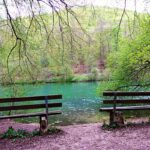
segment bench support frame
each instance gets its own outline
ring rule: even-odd
[[[113,111],[108,112],[110,113],[110,117],[109,124],[112,125],[114,124],[119,126],[123,126],[124,124],[124,122],[123,113],[119,111],[114,111],[116,112]]]
[[[39,117],[40,119],[40,134],[43,135],[47,133],[48,129],[48,118],[45,116],[41,116]]]

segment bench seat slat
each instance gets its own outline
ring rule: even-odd
[[[129,100],[130,99],[126,100],[115,100],[115,103],[120,104],[128,104],[141,103],[150,103],[150,99],[133,99]],[[112,100],[103,100],[103,104],[114,104],[114,101]]]
[[[22,114],[7,116],[0,116],[0,120],[5,119],[18,118],[22,118],[29,117],[42,116],[47,114],[44,112],[39,112],[37,113],[32,113],[26,114]],[[48,112],[48,115],[54,115],[63,113],[59,110],[55,111],[52,111]]]
[[[121,111],[124,110],[149,110],[150,109],[150,105],[145,105],[141,106],[128,106],[116,107],[116,110],[120,111],[119,110]],[[100,111],[113,111],[113,107],[102,107],[104,108],[100,108]]]
[[[13,106],[6,106],[0,107],[0,111],[4,111],[15,110],[19,110],[32,109],[36,109],[45,108],[45,104],[35,104],[33,105],[27,105]],[[58,107],[62,107],[62,103],[49,103],[48,106],[49,108]]]

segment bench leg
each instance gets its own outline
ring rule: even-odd
[[[124,126],[124,120],[123,113],[118,111],[116,111],[114,117],[114,122],[119,126]]]
[[[47,133],[48,129],[48,120],[46,116],[40,116],[40,134],[42,134],[42,135]]]
[[[115,124],[119,126],[123,126],[124,125],[124,121],[123,114],[122,112],[116,111],[114,115],[114,112],[110,112],[110,125]]]
[[[114,122],[114,115],[112,111],[110,113],[110,118],[109,123],[111,126]]]

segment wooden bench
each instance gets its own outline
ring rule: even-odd
[[[121,92],[111,91],[107,91],[103,93],[103,96],[106,96],[112,98],[108,100],[108,99],[103,100],[103,104],[107,105],[107,107],[101,107],[100,110],[101,111],[109,112],[110,114],[110,124],[116,123],[119,124],[124,124],[124,120],[122,115],[122,111],[126,111],[131,110],[135,111],[138,110],[150,110],[150,92]]]
[[[55,115],[63,113],[58,108],[62,107],[62,103],[60,102],[53,102],[52,100],[58,99],[62,99],[62,95],[49,95],[47,96],[41,96],[27,97],[9,98],[1,98],[0,101],[0,113],[4,115],[0,115],[0,120],[5,119],[21,118],[28,117],[34,117],[39,116],[40,120],[40,129],[41,133],[46,133],[48,128],[48,116],[51,115]],[[27,113],[28,112],[26,110],[34,110],[32,109],[36,109],[39,112],[32,113]],[[12,112],[10,111],[15,111],[15,115],[6,115],[6,112],[9,112],[7,111]],[[22,114],[18,114],[17,111],[20,110],[24,110],[27,112]],[[41,111],[40,113],[38,109],[42,109],[42,113]],[[56,110],[51,110],[54,108]],[[49,108],[51,108],[50,112],[49,109]],[[48,101],[51,100],[50,102]],[[24,103],[26,104],[23,104]]]

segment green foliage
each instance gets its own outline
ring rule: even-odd
[[[72,80],[73,81],[79,82],[82,81],[89,81],[89,76],[86,74],[82,74],[80,75],[75,75]]]
[[[24,138],[29,136],[30,135],[27,131],[23,130],[20,130],[20,129],[16,131],[11,127],[9,127],[9,128],[6,132],[2,134],[1,138],[7,138],[11,139],[20,138]]]
[[[23,138],[27,138],[31,137],[29,138],[36,136],[40,136],[40,131],[38,130],[34,130],[31,132],[29,132],[25,130],[19,129],[16,131],[14,128],[10,127],[9,127],[7,131],[3,133],[0,137],[4,139],[14,139]],[[60,132],[61,132],[61,130],[56,128],[55,126],[51,126],[48,130],[48,133],[46,134],[56,134]]]
[[[118,44],[119,44],[118,49],[119,47],[118,51],[113,50],[108,56],[107,58],[108,62],[108,66],[110,70],[111,73],[110,80],[104,83],[101,83],[98,90],[100,91],[109,90],[117,90],[121,88],[123,88],[120,90],[130,90],[129,86],[137,85],[142,84],[140,85],[144,85],[144,83],[150,83],[150,78],[149,80],[150,74],[150,60],[149,62],[150,54],[150,19],[149,17],[145,17],[140,20],[140,24],[138,27],[138,32],[131,38],[132,37],[128,37],[120,36]]]
[[[115,91],[115,90],[119,83],[114,81],[100,81],[99,85],[97,89],[97,94],[101,96],[102,96],[103,91]]]
[[[53,126],[51,126],[48,130],[48,134],[56,134],[61,132],[61,130]]]
[[[64,21],[59,22],[57,14],[54,14],[55,19],[53,21],[53,17],[51,14],[35,15],[30,25],[30,18],[26,17],[23,18],[19,17],[13,20],[14,25],[18,37],[22,39],[22,42],[17,42],[17,46],[12,52],[9,58],[8,57],[11,48],[15,45],[16,39],[15,35],[12,35],[10,31],[7,27],[0,28],[0,37],[1,41],[0,50],[1,51],[0,56],[1,56],[0,67],[2,73],[1,78],[2,83],[9,83],[12,81],[16,82],[21,81],[25,81],[29,82],[37,80],[51,80],[51,78],[59,78],[65,81],[71,80],[74,73],[75,75],[73,65],[79,64],[81,63],[89,67],[89,74],[97,66],[98,62],[101,57],[101,53],[105,53],[102,51],[108,51],[109,49],[108,43],[106,39],[110,40],[110,33],[111,29],[116,25],[112,22],[116,21],[118,16],[121,14],[120,10],[102,8],[96,7],[93,11],[90,7],[85,8],[73,9],[78,20],[80,24],[77,21],[70,13],[67,19],[64,11],[59,11]],[[92,73],[91,80],[96,80],[97,76],[96,74]],[[70,27],[69,28],[65,22],[69,18],[69,23]],[[0,21],[1,26],[5,25],[5,21]],[[62,32],[60,32],[59,24],[61,24]],[[9,62],[7,67],[7,58]],[[53,74],[49,78],[49,74]],[[49,27],[54,27],[53,30]],[[8,66],[9,68],[9,73],[8,70]],[[62,77],[58,76],[61,75]]]
[[[140,26],[140,33],[137,34],[134,38],[135,39],[124,39],[121,41],[120,42],[120,48],[116,56],[113,60],[115,61],[114,66],[109,66],[116,68],[113,72],[114,79],[115,78],[119,80],[123,80],[129,82],[129,81],[134,82],[138,82],[144,80],[146,80],[147,75],[150,73],[149,70],[149,64],[148,64],[150,56],[150,29],[148,29],[149,27],[149,18],[148,18],[142,22]],[[113,57],[111,54],[110,55],[110,57]]]
[[[49,61],[47,57],[45,56],[44,55],[41,59],[41,66],[44,67],[48,67],[49,65]]]
[[[19,17],[13,20],[14,25],[18,37],[22,39],[12,51],[11,48],[15,45],[16,39],[15,35],[11,35],[10,29],[2,25],[7,21],[1,21],[0,25],[4,28],[0,28],[0,58],[1,56],[0,65],[1,74],[0,77],[1,82],[8,84],[13,81],[16,82],[20,81],[29,82],[38,80],[55,81],[76,81],[99,80],[100,76],[98,66],[100,61],[106,62],[106,55],[110,54],[107,59],[108,61],[108,66],[112,75],[110,79],[119,80],[133,81],[137,82],[138,81],[145,80],[150,75],[139,70],[143,70],[141,66],[147,62],[149,57],[149,23],[147,18],[143,21],[136,21],[137,18],[134,18],[134,13],[130,11],[126,11],[126,14],[123,19],[119,34],[118,33],[119,28],[117,24],[123,11],[118,9],[103,8],[95,7],[94,10],[89,7],[85,8],[73,9],[75,18],[72,15],[66,16],[64,11],[59,11],[64,21],[59,21],[57,14],[51,14],[35,15],[31,23],[30,18],[26,17],[23,18]],[[80,77],[80,73],[75,71],[75,65],[84,65],[89,69],[86,73],[91,75],[84,75]],[[146,15],[139,14],[140,18],[144,18]],[[69,26],[65,23],[69,17]],[[11,54],[8,59],[9,52],[11,51]],[[136,79],[133,73],[133,71],[136,75]],[[53,26],[53,30],[49,28]],[[61,30],[59,25],[61,25],[62,31]],[[128,36],[131,34],[132,38]],[[135,30],[134,34],[131,33]],[[143,78],[143,72],[144,73],[144,80]]]
[[[110,130],[115,129],[122,128],[122,127],[115,123],[113,123],[109,125],[107,124],[103,124],[102,127],[104,130]]]
[[[95,81],[100,79],[100,73],[98,69],[96,68],[92,68],[91,73],[91,75],[90,80]]]

